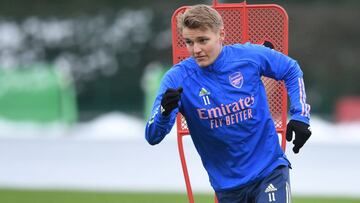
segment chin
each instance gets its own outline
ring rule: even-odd
[[[199,61],[201,62],[197,61],[197,64],[201,67],[205,67],[210,65],[208,62],[204,61]]]

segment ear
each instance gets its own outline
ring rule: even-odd
[[[220,40],[222,43],[225,39],[225,32],[224,28],[221,28],[219,33],[220,37]]]

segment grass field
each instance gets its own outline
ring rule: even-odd
[[[61,191],[51,190],[47,191],[39,190],[20,190],[0,189],[0,203],[187,203],[187,198],[186,194],[178,193],[146,193],[124,192],[91,192],[69,191]],[[297,197],[293,197],[293,203],[360,203],[360,199],[343,198]],[[213,195],[209,194],[197,194],[195,197],[195,203],[213,203]]]

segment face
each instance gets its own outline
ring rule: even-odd
[[[222,43],[224,39],[224,30],[222,29],[218,32],[214,32],[213,30],[209,29],[204,30],[200,29],[191,29],[185,27],[182,31],[182,36],[185,42],[187,49],[191,56],[193,56],[197,63],[201,67],[205,67],[211,65],[216,59],[220,53],[222,48]]]

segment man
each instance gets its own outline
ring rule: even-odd
[[[265,89],[260,76],[265,76],[279,80],[284,80],[289,94],[291,104],[290,109],[291,119],[287,127],[287,140],[291,141],[295,131],[293,152],[297,153],[311,135],[309,127],[310,107],[305,101],[306,97],[301,70],[296,61],[281,53],[266,47],[249,43],[223,46],[225,35],[222,18],[217,11],[206,5],[195,5],[187,10],[178,19],[178,27],[191,56],[176,65],[167,72],[163,78],[158,95],[154,103],[152,115],[146,127],[145,137],[151,145],[159,144],[170,131],[175,122],[177,113],[181,112],[185,117],[194,144],[205,168],[220,203],[269,202],[286,202],[290,201],[289,170],[290,164],[279,144],[278,136],[273,122],[267,102]]]

